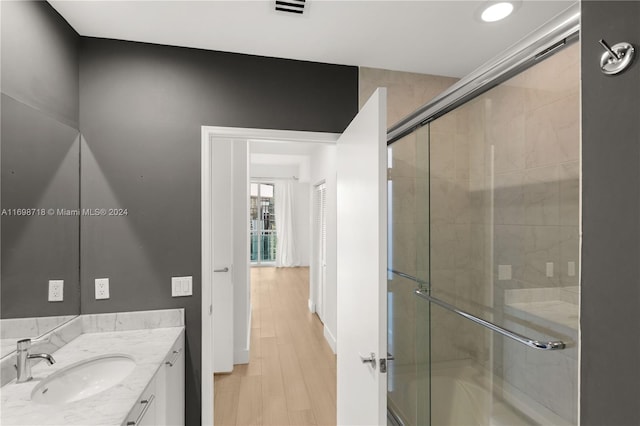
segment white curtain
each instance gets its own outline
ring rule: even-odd
[[[276,267],[288,267],[299,266],[299,260],[294,241],[294,220],[293,183],[289,180],[275,183],[275,203],[274,210],[276,222],[276,233],[277,237],[276,254]]]

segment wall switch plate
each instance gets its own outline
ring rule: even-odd
[[[572,261],[569,261],[568,264],[568,276],[571,277],[575,276],[576,274],[576,262]]]
[[[171,279],[172,293],[171,292],[172,297],[177,297],[181,296],[181,277],[172,277]]]
[[[183,277],[172,277],[171,281],[172,287],[172,297],[176,297],[191,296],[192,294],[192,276],[185,276]]]
[[[510,265],[498,265],[498,280],[511,280],[512,278],[512,266]]]
[[[110,299],[109,292],[109,278],[100,278],[95,280],[95,299],[97,300],[106,299]]]
[[[550,278],[551,277],[553,277],[554,273],[554,263],[552,262],[547,262],[546,265],[546,276]]]
[[[63,301],[63,290],[64,280],[49,280],[48,295],[48,301],[53,302]]]
[[[182,284],[183,296],[191,296],[192,294],[192,277],[190,276],[185,276],[187,277],[182,277]]]

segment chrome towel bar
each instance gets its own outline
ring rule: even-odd
[[[495,324],[475,316],[467,312],[461,310],[450,304],[430,295],[424,291],[417,289],[414,294],[447,310],[455,313],[471,321],[487,328],[504,336],[512,339],[529,347],[541,350],[560,350],[566,347],[565,343],[561,341],[549,341],[547,342],[535,340],[506,329]]]
[[[531,348],[542,350],[558,350],[565,349],[567,345],[562,341],[553,341],[545,342],[532,339],[509,330],[461,310],[450,304],[430,295],[426,290],[416,289],[413,293],[419,297],[429,301],[447,310],[457,314],[473,322],[485,327],[506,337],[510,338]],[[425,281],[404,273],[392,269],[388,269],[389,272],[399,276],[413,281],[426,287],[430,285]]]
[[[427,288],[430,284],[426,281],[420,279],[405,273],[391,269],[387,269],[387,271],[404,278],[408,279],[417,283],[421,285],[422,286],[426,286]]]

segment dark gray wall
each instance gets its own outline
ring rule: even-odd
[[[635,45],[637,54],[640,47],[640,1],[582,1],[582,135],[583,157],[583,232],[581,318],[582,345],[581,366],[581,424],[586,425],[602,425],[615,426],[640,424],[640,405],[637,400],[640,393],[640,61],[636,60],[631,69],[618,76],[606,76],[599,71],[599,58],[603,51],[597,42],[602,37],[611,44],[626,40]]]
[[[1,299],[2,318],[33,317],[80,314],[79,259],[79,217],[58,215],[56,209],[79,209],[79,140],[78,131],[28,106],[2,94],[1,115],[1,208],[9,210],[22,208],[55,209],[56,214],[25,216],[3,215],[1,219],[2,280]],[[50,279],[64,279],[64,302],[48,302],[48,283]]]
[[[0,3],[1,11],[1,36],[2,65],[1,85],[3,93],[74,128],[78,128],[78,57],[77,44],[80,37],[59,14],[45,1],[4,1]]]
[[[1,17],[2,78],[0,167],[1,173],[1,208],[6,210],[29,208],[77,209],[79,205],[78,77],[78,59],[77,50],[79,37],[59,15],[45,2],[19,1],[3,1]],[[78,314],[80,310],[79,279],[79,218],[75,217],[51,215],[41,216],[17,216],[3,215],[1,219],[1,311],[4,318]],[[65,281],[63,302],[48,302],[48,279],[61,279]]]
[[[129,215],[121,217],[82,218],[82,313],[90,313],[184,307],[186,311],[187,378],[186,382],[187,424],[196,425],[200,421],[201,311],[200,143],[202,125],[341,132],[357,112],[358,68],[101,39],[82,38],[80,52],[80,119],[82,135],[82,204],[84,208],[126,208]],[[171,298],[171,276],[193,275],[193,297]],[[92,283],[97,277],[110,277],[111,300],[94,301]]]

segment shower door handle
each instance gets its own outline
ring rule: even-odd
[[[375,353],[371,352],[369,357],[365,357],[361,355],[359,355],[360,357],[360,359],[363,364],[370,363],[372,368],[375,369],[376,367],[376,358]]]

